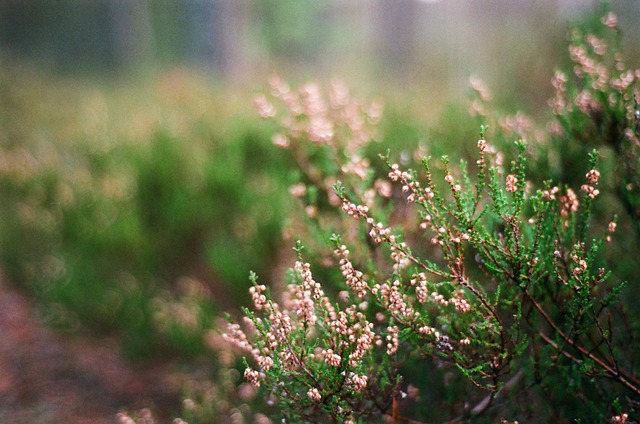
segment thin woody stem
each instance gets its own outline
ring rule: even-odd
[[[525,294],[552,329],[557,334],[568,344],[587,357],[607,372],[610,376],[618,381],[637,395],[640,396],[640,384],[631,377],[623,375],[621,372],[613,368],[565,334],[555,323],[547,313],[526,289]],[[541,333],[539,333],[544,340],[576,363],[583,362],[578,358],[576,358],[565,351],[556,343],[552,341],[549,337]]]

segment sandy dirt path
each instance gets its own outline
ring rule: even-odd
[[[171,422],[170,413],[179,410],[180,375],[168,364],[140,365],[130,364],[119,356],[117,341],[66,335],[45,327],[37,318],[37,310],[28,298],[10,287],[4,280],[0,277],[0,422],[16,424],[94,424],[113,423],[119,410],[136,411],[144,407],[152,408],[160,423]]]

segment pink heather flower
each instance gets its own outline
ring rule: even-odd
[[[586,177],[589,183],[592,184],[597,184],[600,176],[600,172],[598,170],[594,169],[591,169],[586,175]]]
[[[290,349],[280,351],[279,358],[281,363],[287,371],[293,371],[298,368],[298,364],[297,360],[295,356]]]
[[[289,192],[292,196],[297,197],[301,197],[305,196],[307,192],[307,188],[305,184],[303,183],[299,183],[289,187]]]
[[[512,174],[508,174],[506,178],[506,190],[509,192],[516,192],[518,180],[516,176]]]
[[[603,24],[611,29],[615,29],[616,28],[618,24],[618,20],[616,15],[612,12],[608,12],[608,14],[602,20]]]
[[[449,303],[444,297],[443,295],[438,293],[434,291],[434,292],[431,293],[431,297],[434,302],[437,303],[438,303],[444,306],[447,306]]]
[[[397,351],[399,344],[398,336],[399,330],[397,326],[392,326],[387,328],[388,334],[386,337],[387,347],[387,354],[390,355],[394,354]]]
[[[384,108],[384,104],[381,100],[376,100],[371,103],[366,111],[367,118],[369,123],[374,125],[378,123],[382,116]]]
[[[555,195],[559,192],[559,188],[556,186],[555,185],[552,189],[543,191],[543,197],[548,200],[555,200],[556,196]]]
[[[552,79],[551,83],[555,90],[563,92],[566,91],[566,83],[568,80],[567,75],[560,71],[556,71],[553,78]]]
[[[349,362],[350,366],[355,367],[357,366],[359,361],[363,358],[365,353],[372,348],[374,343],[375,335],[373,331],[373,324],[365,321],[363,327],[362,325],[360,329],[361,333],[356,341],[356,347],[353,352],[349,356]]]
[[[294,266],[295,270],[300,273],[301,277],[303,278],[302,285],[303,289],[311,292],[315,301],[325,296],[321,287],[321,285],[314,280],[311,271],[310,264],[297,261]]]
[[[272,143],[276,146],[280,148],[288,148],[290,145],[290,141],[288,137],[283,134],[280,133],[276,134],[272,137]]]
[[[603,55],[606,51],[607,46],[605,41],[591,34],[589,34],[586,38],[587,43],[593,48],[594,52],[598,55]]]
[[[486,84],[480,79],[476,77],[471,77],[469,80],[469,85],[472,89],[478,93],[482,101],[486,102],[491,99],[491,93]]]
[[[359,392],[363,391],[366,387],[368,382],[368,377],[364,375],[358,375],[356,374],[351,376],[351,384],[355,392]]]
[[[465,313],[470,311],[471,310],[471,306],[467,300],[463,297],[464,295],[462,291],[458,291],[455,296],[450,299],[449,303],[453,304],[457,311]]]
[[[589,197],[593,199],[599,195],[599,190],[594,188],[593,186],[587,185],[586,184],[581,186],[581,191],[585,192]]]
[[[290,88],[286,82],[280,77],[276,75],[274,75],[269,78],[268,82],[271,89],[271,92],[274,97],[279,97],[286,94],[290,92]]]
[[[327,106],[324,101],[322,97],[320,88],[317,84],[313,83],[309,83],[302,87],[301,91],[301,95],[303,100],[304,108],[304,113],[308,116],[312,117],[321,114],[325,113],[327,110]]]
[[[274,334],[279,341],[284,341],[286,337],[293,329],[293,325],[289,316],[286,312],[284,313],[278,310],[274,310],[268,317],[272,324],[272,331],[274,331]]]
[[[325,358],[325,362],[330,366],[339,367],[342,359],[340,355],[334,353],[332,349],[328,349],[323,352]]]
[[[364,280],[364,276],[362,272],[355,270],[348,258],[350,252],[344,244],[337,249],[336,248],[335,253],[340,259],[340,269],[344,278],[349,288],[355,293],[357,297],[361,299],[365,297],[369,288],[367,284]]]
[[[310,120],[307,132],[310,140],[318,144],[324,144],[328,143],[332,140],[334,133],[333,123],[328,119],[324,117],[320,116],[313,116]]]
[[[620,78],[615,78],[610,81],[610,85],[612,88],[620,93],[624,93],[629,86],[635,81],[636,77],[635,73],[630,70],[621,75]],[[615,98],[612,99],[615,100]]]
[[[117,424],[136,424],[136,421],[125,413],[123,412],[119,412],[116,416],[116,420]]]
[[[252,352],[253,346],[249,342],[246,335],[238,323],[227,323],[227,331],[223,333],[222,337],[229,342],[234,346],[239,349],[248,352]]]
[[[259,116],[264,119],[273,118],[276,114],[276,110],[274,106],[270,103],[264,95],[259,95],[261,96],[256,97],[254,101],[254,106]]]
[[[428,187],[424,189],[424,196],[427,200],[431,200],[434,196],[434,194],[430,187]]]
[[[322,398],[320,393],[318,389],[314,387],[314,388],[309,389],[307,393],[308,398],[312,400],[317,402],[321,401]]]
[[[389,228],[385,228],[382,223],[378,222],[377,224],[373,225],[369,233],[369,235],[375,243],[380,244],[383,240],[388,239],[391,241],[391,231]]]
[[[254,306],[258,311],[263,309],[268,311],[270,309],[270,305],[268,304],[266,296],[262,293],[266,290],[266,286],[262,285],[253,285],[249,290]]]
[[[427,277],[425,273],[421,273],[417,274],[413,274],[411,281],[410,279],[410,284],[415,287],[416,292],[416,296],[419,303],[425,303],[427,299],[428,292],[427,281]]]
[[[244,372],[244,376],[250,383],[256,387],[259,387],[261,382],[262,377],[261,373],[248,367],[249,368],[246,368]]]
[[[337,319],[333,320],[330,324],[331,328],[338,334],[342,335],[346,335],[348,330],[348,321],[346,313],[343,310],[338,313]]]
[[[478,139],[477,145],[480,151],[483,152],[487,149],[487,144],[485,140],[484,139],[480,139],[479,141]]]
[[[427,336],[434,334],[436,335],[436,339],[439,335],[439,333],[432,327],[427,326],[423,326],[418,329],[418,333],[422,335]]]
[[[608,225],[608,230],[610,233],[614,233],[616,229],[617,225],[618,224],[614,221],[611,221]]]
[[[366,217],[368,210],[368,206],[358,205],[347,201],[343,201],[342,208],[347,214],[347,215],[352,216],[357,219],[361,217]]]
[[[569,216],[570,213],[576,213],[579,207],[579,201],[576,194],[572,189],[568,188],[565,196],[560,196],[559,200],[561,207],[560,214],[564,217]]]
[[[344,173],[350,173],[357,176],[361,179],[365,179],[369,173],[370,167],[370,163],[368,159],[361,157],[357,155],[352,155],[350,161],[341,168]]]
[[[397,280],[390,285],[387,283],[381,284],[378,291],[384,306],[393,316],[399,317],[403,317],[407,319],[412,319],[414,312],[407,304],[402,294],[399,289],[401,283]]]
[[[578,107],[580,111],[586,114],[590,113],[592,111],[600,109],[599,103],[596,101],[588,90],[583,90],[577,95],[575,102]]]
[[[392,192],[392,188],[391,184],[387,181],[381,180],[376,180],[374,184],[374,187],[379,195],[383,197],[387,198],[391,197]]]
[[[347,106],[351,99],[348,86],[344,82],[340,81],[332,81],[330,84],[329,96],[329,100],[332,107],[336,109]]]
[[[563,72],[557,71],[552,79],[551,83],[555,90],[554,98],[550,101],[550,105],[554,114],[558,115],[562,113],[568,105],[566,94],[566,82],[568,81],[567,77]]]
[[[624,413],[618,416],[614,416],[610,419],[610,423],[613,424],[626,424],[628,420],[629,417],[627,413]]]
[[[397,164],[392,164],[391,167],[391,172],[389,172],[388,177],[391,181],[396,182],[401,178],[401,172],[399,169],[399,165]]]
[[[586,270],[587,268],[587,264],[585,260],[584,259],[580,259],[578,263],[578,266],[574,268],[573,272],[575,273],[573,274],[579,274]]]
[[[257,361],[261,368],[267,371],[272,367],[274,362],[272,358],[268,356],[257,356]]]
[[[391,252],[390,256],[394,263],[393,267],[395,272],[399,272],[403,269],[410,265],[411,261],[407,255],[404,251],[406,248],[406,243],[403,242],[399,244],[391,246]]]

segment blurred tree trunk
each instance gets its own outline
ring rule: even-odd
[[[109,0],[109,9],[111,25],[111,39],[113,55],[117,69],[129,69],[149,60],[151,53],[151,27],[149,10],[147,0]]]
[[[242,71],[245,67],[244,61],[246,57],[245,41],[243,37],[247,34],[248,10],[248,2],[244,0],[218,0],[207,2],[208,32],[206,37],[208,41],[207,58],[209,63],[226,79],[242,79]]]
[[[410,72],[415,62],[417,13],[419,3],[415,0],[377,0],[375,4],[375,25],[376,31],[375,35],[378,54],[382,62],[383,67],[391,78],[404,78]]]
[[[248,31],[248,0],[208,0],[206,1],[183,2],[178,9],[183,16],[181,27],[185,42],[181,46],[181,50],[178,55],[189,62],[204,64],[220,77],[231,79],[240,77],[244,68],[244,63],[247,52],[245,38]]]

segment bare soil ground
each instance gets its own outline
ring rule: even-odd
[[[181,377],[175,367],[168,363],[146,364],[131,364],[120,357],[117,341],[65,335],[48,328],[38,321],[36,308],[29,299],[12,288],[0,277],[0,422],[16,424],[91,424],[114,423],[116,412],[123,410],[133,412],[145,407],[151,408],[159,422],[171,422],[171,412],[178,411]]]

